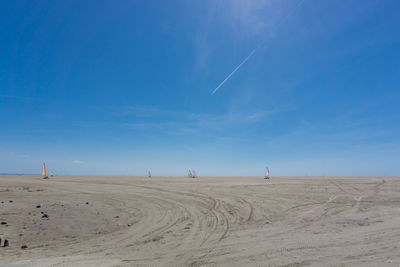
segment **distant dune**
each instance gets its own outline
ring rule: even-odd
[[[400,178],[395,177],[273,177],[269,180],[256,177],[202,177],[195,179],[180,177],[71,177],[59,176],[44,180],[37,176],[13,176],[8,175],[0,177],[0,235],[8,241],[8,247],[0,247],[0,266],[7,264],[14,266],[149,266],[368,266],[400,266]]]

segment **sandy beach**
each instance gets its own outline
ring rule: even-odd
[[[180,177],[51,177],[46,181],[37,176],[0,176],[0,233],[9,243],[9,247],[0,247],[0,266],[139,266],[143,265],[160,266],[400,266],[400,177],[274,177],[267,181],[259,177],[202,177],[195,179]]]

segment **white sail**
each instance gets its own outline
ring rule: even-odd
[[[270,168],[266,167],[265,176],[266,179],[270,178],[269,177],[269,169]]]

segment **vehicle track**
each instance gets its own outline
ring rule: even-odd
[[[29,250],[22,251],[13,247],[0,251],[0,258],[10,260],[28,260],[35,266],[64,266],[70,263],[77,266],[149,266],[201,266],[258,266],[268,262],[271,266],[309,264],[362,264],[372,254],[381,260],[397,260],[396,253],[391,253],[400,239],[400,228],[395,226],[400,216],[400,181],[389,178],[277,178],[266,182],[262,179],[248,178],[210,178],[190,179],[169,177],[153,178],[141,178],[119,177],[114,181],[105,177],[61,177],[54,181],[9,179],[8,183],[17,186],[41,187],[45,193],[31,193],[32,201],[40,200],[39,196],[51,199],[58,195],[71,207],[75,207],[75,203],[91,203],[85,206],[88,218],[103,218],[107,223],[101,233],[91,228],[89,219],[84,234],[63,239],[56,236],[43,243],[32,245]],[[18,198],[26,197],[26,193],[5,191],[0,193],[10,195],[18,204]],[[0,216],[16,217],[19,213],[5,210]],[[7,183],[0,181],[1,188],[7,189]]]

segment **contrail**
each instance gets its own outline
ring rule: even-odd
[[[266,36],[259,44],[259,45],[255,47],[245,59],[228,75],[213,91],[211,94],[212,95],[216,93],[219,89],[221,87],[225,84],[225,82],[229,80],[231,76],[233,76],[240,67],[249,60],[252,56],[263,44],[267,38]],[[293,8],[291,12],[290,12],[282,19],[281,24],[285,22],[303,3],[306,0],[301,0],[297,5],[295,8]]]
[[[216,91],[232,76],[243,64],[247,62],[256,51],[261,46],[264,41],[264,39],[257,47],[253,49],[249,55],[231,72],[214,90],[211,94],[211,95],[215,94]]]

